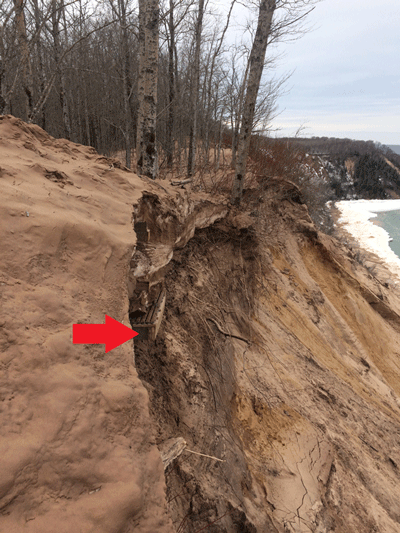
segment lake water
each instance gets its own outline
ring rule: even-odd
[[[389,244],[390,247],[394,252],[400,259],[400,210],[397,211],[381,212],[372,221],[385,229],[392,239],[392,240]]]

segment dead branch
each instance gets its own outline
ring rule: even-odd
[[[228,337],[234,338],[242,341],[248,344],[250,344],[250,342],[249,340],[239,336],[232,334],[226,332],[222,330],[221,326],[212,318],[208,318],[205,320],[210,321],[211,321],[216,327],[219,332],[225,336]]]
[[[182,186],[186,184],[190,183],[194,180],[191,178],[190,179],[180,180],[181,181],[176,180],[170,181],[171,185],[176,186]]]

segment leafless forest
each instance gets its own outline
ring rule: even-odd
[[[200,0],[104,0],[97,2],[82,0],[3,0],[0,7],[0,113],[10,113],[27,121],[37,123],[52,135],[95,147],[100,152],[108,155],[123,150],[126,154],[126,163],[130,168],[135,154],[140,172],[154,178],[160,167],[167,168],[177,164],[190,177],[197,161],[218,163],[223,136],[228,131],[234,167],[237,158],[237,173],[244,174],[250,132],[266,130],[276,109],[276,103],[284,80],[274,78],[274,53],[266,53],[267,47],[283,39],[296,38],[303,30],[303,23],[315,0],[261,0],[249,2],[245,17],[242,4],[236,1],[215,2]]]

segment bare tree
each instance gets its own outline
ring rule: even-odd
[[[52,24],[51,33],[53,41],[55,67],[57,75],[57,81],[60,105],[62,111],[64,135],[66,139],[71,139],[71,123],[65,85],[65,78],[62,63],[62,56],[61,52],[62,48],[61,41],[61,26],[60,24],[61,18],[65,13],[64,0],[52,0]]]
[[[25,99],[26,119],[30,119],[33,107],[33,80],[31,63],[26,26],[23,0],[14,0],[15,16],[15,21],[17,29],[20,57],[20,63],[22,67],[22,84],[25,95]]]
[[[257,28],[249,58],[249,71],[246,84],[246,90],[241,120],[241,124],[232,196],[232,204],[239,204],[242,196],[248,155],[253,127],[257,98],[265,63],[265,57],[268,44],[284,39],[294,40],[304,33],[305,29],[301,25],[304,19],[314,8],[313,5],[319,0],[259,0]],[[280,16],[275,16],[278,11]]]
[[[179,42],[188,32],[187,19],[195,0],[169,0],[164,3],[164,8],[160,15],[160,23],[162,20],[164,27],[164,34],[160,36],[160,46],[161,54],[159,68],[159,89],[163,88],[158,101],[160,108],[158,112],[159,116],[158,132],[161,132],[160,142],[166,154],[167,167],[172,168],[175,155],[176,134],[185,107],[180,99],[180,91],[182,87],[182,73],[179,62],[181,58],[178,51]],[[167,53],[163,54],[163,40],[167,45]],[[180,137],[183,136],[182,128],[179,127]],[[165,132],[165,140],[162,133]]]
[[[256,102],[262,74],[264,68],[265,56],[269,38],[271,31],[272,20],[276,7],[276,0],[261,0],[259,8],[258,22],[257,29],[249,59],[249,72],[247,80],[246,94],[244,102],[237,159],[232,197],[233,204],[239,204],[242,196],[247,160],[250,145]]]
[[[189,118],[191,122],[190,126],[189,143],[189,148],[187,174],[189,179],[193,176],[195,163],[196,151],[196,134],[198,113],[198,109],[197,105],[198,101],[200,77],[200,56],[201,38],[203,25],[204,7],[204,0],[199,0],[197,18],[195,32],[195,49],[192,74],[193,75],[190,99]]]
[[[228,88],[228,103],[232,136],[232,167],[235,168],[241,120],[242,116],[246,83],[250,64],[248,60],[246,62],[246,66],[243,73],[237,64],[244,52],[235,47],[232,53]]]
[[[139,0],[139,84],[138,88],[139,106],[137,132],[137,172],[152,179],[156,178],[158,171],[158,163],[156,139],[157,86],[159,37],[159,5],[158,0]]]
[[[122,90],[123,94],[124,122],[125,154],[126,168],[131,168],[132,133],[132,117],[131,102],[133,87],[130,73],[131,69],[131,57],[129,43],[129,35],[128,18],[127,13],[129,0],[118,0],[117,9],[114,5],[114,1],[110,0],[111,6],[118,20],[120,28],[120,40],[122,64]]]
[[[219,92],[219,84],[221,80],[218,80],[216,85],[214,88],[214,92],[212,86],[214,79],[214,74],[216,69],[217,61],[220,55],[224,40],[230,24],[230,20],[233,8],[237,0],[232,0],[227,16],[225,25],[213,51],[208,73],[208,79],[206,95],[208,116],[207,119],[208,126],[205,131],[205,157],[208,162],[209,143],[210,125],[214,122],[214,126],[216,126],[218,121],[217,115],[218,105],[220,103]],[[214,103],[214,120],[215,121],[210,120],[213,103]],[[225,104],[221,101],[223,108]],[[220,127],[218,131],[222,131]],[[220,113],[223,113],[222,109]]]
[[[34,24],[35,38],[34,42],[35,42],[36,70],[36,74],[38,82],[39,95],[43,93],[45,86],[45,82],[46,76],[44,66],[43,39],[42,40],[43,15],[38,0],[31,0],[33,11]],[[46,122],[44,108],[42,111],[39,121],[40,126],[45,130]]]
[[[174,0],[169,0],[169,19],[168,26],[169,32],[168,55],[168,79],[169,99],[168,103],[169,107],[168,112],[166,148],[167,152],[167,164],[170,169],[173,165],[174,151],[174,139],[173,135],[174,131],[174,123],[175,115],[174,111],[175,91],[175,63],[174,61],[176,44],[175,39]]]
[[[9,69],[10,57],[12,52],[14,41],[14,27],[10,23],[14,14],[14,4],[9,1],[3,1],[0,5],[0,115],[9,111],[9,101],[10,93],[7,89],[7,76]]]

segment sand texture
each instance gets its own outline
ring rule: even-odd
[[[133,365],[132,340],[106,354],[102,345],[72,345],[72,323],[104,323],[105,313],[128,325],[127,276],[135,239],[132,223],[132,207],[148,184],[131,173],[115,167],[112,161],[99,156],[93,149],[50,137],[37,126],[29,126],[12,117],[0,117],[0,379],[0,531],[9,533],[32,532],[44,533],[166,532],[172,531],[165,509],[163,466],[155,444],[148,412],[148,398]]]
[[[0,533],[351,533],[400,533],[400,294],[397,288],[365,268],[350,249],[336,239],[317,232],[297,187],[281,177],[271,178],[263,187],[246,191],[240,211],[218,196],[171,187],[166,181],[150,183],[87,147],[51,138],[40,129],[9,116],[0,118]],[[103,345],[73,345],[72,323],[104,323],[105,313],[129,326],[129,315],[144,313],[156,291],[162,288],[167,293],[164,316],[155,342],[144,337],[125,343],[106,354]]]

